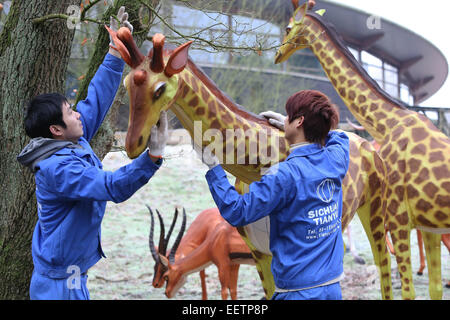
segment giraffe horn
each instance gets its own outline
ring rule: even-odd
[[[144,57],[137,46],[133,38],[130,30],[126,27],[122,27],[118,30],[117,35],[118,39],[122,41],[122,42],[128,50],[129,54],[130,54],[131,62],[130,67],[135,68],[141,64],[144,59]]]
[[[150,64],[150,68],[153,72],[157,73],[161,73],[164,70],[165,66],[163,56],[163,49],[165,40],[165,36],[159,33],[158,33],[153,36],[153,55]]]

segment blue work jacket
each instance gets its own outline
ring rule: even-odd
[[[49,157],[37,163],[35,176],[38,219],[33,235],[32,244],[32,253],[35,272],[54,279],[68,278],[76,269],[83,274],[104,255],[101,246],[101,224],[105,211],[106,201],[121,202],[126,200],[148,181],[162,163],[153,164],[146,151],[131,163],[112,172],[102,170],[102,164],[88,143],[98,130],[112,103],[120,83],[124,65],[123,60],[108,54],[90,83],[86,100],[78,102],[77,109],[81,116],[84,132],[84,136],[79,139],[78,144],[82,147],[61,149]]]
[[[298,147],[292,151],[286,160],[274,166],[259,181],[250,184],[248,193],[241,196],[229,182],[224,171],[220,165],[208,171],[206,176],[212,196],[222,216],[233,226],[245,226],[266,216],[270,216],[270,249],[273,255],[271,268],[276,286],[281,289],[293,290],[309,288],[320,285],[337,278],[343,273],[343,245],[341,225],[342,207],[342,181],[348,169],[349,163],[349,140],[345,132],[331,131],[328,136],[324,148],[318,144],[310,144]]]

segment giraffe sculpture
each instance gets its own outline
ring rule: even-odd
[[[202,126],[200,134],[207,128],[216,129],[219,134],[229,130],[244,130],[246,135],[234,136],[221,142],[219,150],[226,154],[227,158],[231,154],[231,163],[226,162],[221,165],[236,178],[236,188],[241,194],[248,191],[248,184],[261,178],[261,169],[272,164],[264,163],[258,156],[255,163],[250,162],[254,155],[250,152],[259,153],[269,150],[275,162],[283,161],[287,156],[289,148],[283,132],[271,126],[265,118],[251,114],[232,102],[188,57],[189,42],[173,50],[167,50],[164,46],[164,35],[156,34],[153,38],[153,48],[147,57],[141,54],[127,28],[122,28],[117,32],[108,30],[124,60],[131,66],[131,70],[124,80],[130,99],[129,125],[125,144],[128,156],[133,158],[139,155],[146,146],[151,127],[157,123],[161,111],[171,108],[181,123],[189,132],[195,145],[205,147],[208,143],[197,136],[195,123],[200,122]],[[352,133],[348,133],[350,140],[350,163],[348,172],[343,182],[343,204],[342,225],[343,231],[358,208],[358,213],[370,242],[375,262],[379,268],[382,297],[389,300],[392,296],[389,255],[385,246],[384,211],[387,205],[381,201],[384,199],[386,169],[382,160],[369,142]],[[268,227],[258,236],[257,225],[261,220],[253,224],[237,229],[251,250],[267,299],[271,298],[275,288],[270,267],[271,257],[268,242]],[[273,138],[266,145],[257,137],[262,133]],[[245,155],[238,156],[238,149],[245,144]],[[262,225],[267,226],[263,220]]]
[[[320,15],[309,11],[314,7],[314,0],[299,6],[297,0],[292,0],[295,10],[282,45],[276,54],[275,63],[286,61],[292,53],[299,49],[310,48],[318,59],[336,90],[352,113],[380,146],[380,154],[386,164],[387,172],[387,199],[386,224],[393,241],[397,263],[401,277],[403,299],[415,299],[410,257],[410,229],[415,228],[423,231],[429,269],[429,290],[431,299],[442,299],[440,234],[450,233],[450,139],[441,132],[424,116],[410,110],[384,92],[359,64],[347,48],[333,27],[329,26]]]

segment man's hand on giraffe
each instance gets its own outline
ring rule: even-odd
[[[194,144],[194,149],[201,161],[205,164],[211,169],[220,164],[220,163],[217,157],[213,154],[211,150],[208,146],[202,149],[202,148]]]
[[[286,116],[282,115],[282,114],[271,111],[266,111],[259,114],[262,116],[263,116],[268,119],[268,122],[272,125],[278,128],[279,130],[284,131],[284,124]]]
[[[148,144],[149,149],[148,151],[150,158],[157,159],[162,158],[163,153],[168,139],[168,128],[167,111],[161,111],[159,122],[159,125],[156,125],[151,128],[151,132],[150,137]]]

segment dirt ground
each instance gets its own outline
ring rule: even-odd
[[[158,209],[165,219],[165,224],[169,225],[176,207],[185,207],[188,218],[188,226],[201,211],[215,206],[204,177],[207,167],[201,163],[189,144],[180,144],[166,146],[166,161],[151,180],[130,199],[120,204],[108,203],[102,226],[102,245],[107,258],[102,260],[89,270],[88,286],[92,300],[118,299],[123,300],[166,300],[163,289],[156,289],[151,286],[154,263],[148,248],[148,237],[150,225],[150,217],[145,205]],[[358,254],[366,264],[357,264],[350,253],[344,255],[344,267],[345,277],[341,284],[344,300],[381,300],[377,270],[374,264],[369,243],[356,215],[350,225]],[[238,291],[238,299],[257,300],[263,298],[263,292],[255,266],[242,265],[239,272]],[[417,300],[429,300],[427,267],[423,276],[416,275],[419,263],[416,235],[414,229],[411,234],[413,272]],[[174,299],[191,300],[201,300],[201,288],[199,274],[191,274]],[[206,269],[207,277],[208,298],[217,300],[221,298],[216,266],[212,265]],[[124,152],[110,152],[103,161],[105,170],[113,171],[129,162]],[[396,267],[395,258],[391,259],[394,299],[401,299],[400,279]],[[444,285],[450,278],[450,256],[446,248],[442,245],[442,272]],[[444,288],[443,300],[450,300],[450,289]],[[155,226],[155,238],[159,238],[159,228]],[[348,243],[347,235],[344,235],[344,242]],[[180,137],[173,141],[182,141]],[[174,233],[179,229],[179,222]],[[230,182],[235,180],[230,176]]]

